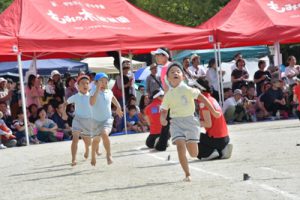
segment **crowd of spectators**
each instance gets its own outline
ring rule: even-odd
[[[265,61],[261,60],[258,63],[258,69],[255,73],[253,78],[249,77],[249,73],[241,54],[235,55],[235,63],[232,67],[231,78],[232,88],[225,88],[223,93],[224,97],[223,112],[227,123],[242,122],[254,122],[260,120],[273,120],[281,118],[285,119],[291,117],[295,116],[297,103],[293,97],[293,88],[296,83],[294,78],[300,74],[299,66],[296,66],[296,60],[294,56],[290,56],[287,61],[289,63],[282,74],[278,67],[267,67]],[[33,74],[29,75],[25,89],[26,101],[26,107],[28,119],[28,127],[31,144],[69,140],[72,136],[71,126],[74,115],[74,105],[65,102],[71,96],[77,93],[76,78],[69,75],[62,76],[57,70],[53,70],[49,78],[39,76]],[[115,113],[116,108],[112,106],[114,121],[112,132],[123,132],[126,126],[128,131],[141,132],[145,132],[149,131],[149,119],[145,114],[145,109],[153,100],[153,95],[164,88],[160,74],[164,71],[154,62],[150,67],[150,75],[146,78],[146,86],[140,85],[137,91],[133,88],[135,82],[133,74],[130,69],[130,63],[127,59],[122,62],[125,97],[125,105],[126,121],[124,124],[124,118],[119,118]],[[15,83],[11,80],[0,77],[0,150],[9,147],[26,145],[24,118],[22,107],[20,87],[19,83]],[[183,59],[183,69],[186,80],[206,79],[211,87],[212,95],[219,101],[218,71],[215,60],[211,59],[206,70],[200,63],[200,56],[196,55],[189,57]],[[122,106],[122,80],[120,76],[117,76],[112,91]],[[91,81],[90,87],[93,88],[93,79],[96,73],[87,73],[90,77]],[[224,70],[219,74],[224,75]],[[81,72],[77,75],[80,75],[85,72]]]

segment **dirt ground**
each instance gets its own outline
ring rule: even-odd
[[[80,141],[78,153],[78,164],[75,168],[70,166],[70,142],[65,142],[37,145],[8,149],[0,151],[0,167],[1,171],[0,182],[0,200],[13,200],[68,199],[77,200],[102,199],[141,200],[170,199],[174,200],[191,199],[228,199],[232,200],[251,199],[300,199],[300,122],[296,120],[288,120],[286,121],[279,121],[233,125],[229,126],[231,141],[234,147],[231,159],[225,160],[205,161],[207,162],[190,159],[192,179],[191,183],[182,182],[184,175],[179,163],[175,146],[169,147],[166,152],[152,152],[143,145],[148,133],[111,137],[114,162],[111,166],[107,166],[104,154],[98,157],[96,167],[92,167],[89,160],[83,159],[83,142]],[[249,180],[243,181],[244,172],[250,176]],[[100,151],[104,152],[102,144]],[[170,160],[167,159],[170,154]]]

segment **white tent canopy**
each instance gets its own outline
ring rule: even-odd
[[[113,63],[114,59],[113,57],[90,57],[92,58],[87,58],[81,61],[88,64],[90,70],[97,73],[98,72],[103,72],[107,74],[119,74],[119,70],[116,68],[115,67]],[[146,62],[142,62],[134,60],[132,60],[132,70],[135,71],[140,68],[146,66]],[[128,58],[123,57],[122,56],[122,60]]]

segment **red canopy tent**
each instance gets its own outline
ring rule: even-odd
[[[125,0],[78,0],[74,1],[64,0],[15,0],[0,16],[0,35],[14,40],[3,43],[0,37],[0,54],[13,53],[13,46],[15,45],[25,58],[35,56],[43,56],[43,58],[68,57],[83,57],[92,53],[119,50],[127,50],[140,53],[163,46],[173,49],[180,49],[211,48],[208,38],[212,32],[207,30],[202,30],[176,25],[165,21],[148,14],[132,5]],[[1,59],[8,59],[6,56]]]
[[[213,29],[214,31],[215,40],[221,43],[221,47],[247,46],[273,44],[274,42],[285,43],[295,43],[300,42],[300,0],[284,0],[286,1],[278,0],[231,0],[222,10],[213,17],[197,27],[201,29]]]
[[[15,0],[0,16],[0,60],[15,60],[18,55],[20,77],[22,96],[23,110],[25,121],[25,127],[27,127],[25,99],[21,61],[21,53],[24,59],[38,58],[77,57],[81,58],[93,55],[93,56],[113,51],[129,51],[133,53],[139,53],[149,51],[158,47],[164,46],[173,49],[180,49],[209,48],[213,46],[209,42],[209,36],[212,32],[208,30],[203,30],[176,25],[165,21],[148,14],[133,6],[125,0],[34,0]],[[28,133],[26,129],[27,143],[29,146]],[[121,78],[123,73],[121,69]]]

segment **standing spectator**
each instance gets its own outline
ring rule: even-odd
[[[32,104],[36,104],[38,107],[39,109],[42,105],[41,104],[40,98],[44,96],[44,91],[41,87],[40,82],[35,75],[31,74],[32,75],[29,75],[26,90],[25,88],[26,100],[26,105],[27,107]]]
[[[51,73],[51,78],[54,82],[55,88],[55,93],[54,98],[60,101],[64,101],[65,94],[65,90],[64,85],[61,79],[61,76],[59,72],[60,71],[54,70]]]
[[[192,80],[193,78],[189,70],[190,64],[190,59],[189,57],[185,57],[183,60],[183,70],[185,78],[186,83],[189,83],[189,80]]]
[[[254,75],[254,82],[256,85],[256,90],[257,96],[260,96],[261,92],[262,94],[261,88],[264,82],[267,81],[271,81],[272,76],[271,75],[269,71],[265,71],[266,66],[266,62],[263,60],[259,60],[258,65],[259,70],[256,71]]]
[[[206,75],[206,71],[204,69],[200,64],[200,56],[196,55],[198,54],[193,54],[191,57],[191,61],[192,65],[188,68],[189,71],[192,76],[193,79],[198,79],[200,78],[205,79]]]
[[[219,102],[219,83],[220,85],[218,78],[218,74],[216,73],[219,73],[216,64],[216,60],[213,58],[212,60],[211,58],[208,64],[208,69],[206,73],[206,79],[208,80],[210,88],[212,88],[212,94],[215,99]],[[222,76],[225,75],[225,71],[222,71]],[[222,77],[220,77],[220,81],[222,81]]]
[[[157,73],[157,67],[155,63],[151,64],[150,68],[150,72],[151,72],[149,76],[146,79],[146,90],[150,97],[152,96],[154,91],[159,89],[162,88],[162,83],[160,77]]]
[[[75,86],[76,81],[73,77],[69,77],[66,81],[66,84],[65,97],[66,100],[71,96],[77,93],[78,92]]]
[[[3,115],[3,114],[0,110],[0,149],[6,149],[8,147],[15,147],[17,143],[17,142],[14,135],[13,135],[11,130],[8,127],[5,122],[1,119]]]
[[[153,101],[146,107],[144,111],[145,115],[145,118],[150,128],[150,133],[146,140],[146,146],[150,148],[155,148],[155,144],[157,143],[160,136],[162,126],[160,122],[160,108],[164,94],[165,93],[161,90],[157,90],[153,92],[153,98],[152,96]]]
[[[122,63],[123,73],[123,81],[125,96],[125,103],[127,102],[130,96],[130,89],[132,86],[133,82],[133,78],[128,76],[128,75],[130,68],[130,61],[126,60],[125,59]],[[122,80],[120,75],[119,74],[116,78],[115,89],[113,88],[112,90],[114,94],[114,95],[120,103],[122,106]],[[117,94],[116,90],[120,91],[120,94]]]
[[[45,87],[45,94],[43,100],[44,98],[44,104],[48,103],[51,99],[53,99],[55,92],[55,88],[54,81],[50,78],[49,78]]]
[[[235,69],[233,70],[231,75],[232,89],[234,92],[237,89],[241,89],[242,84],[244,84],[248,81],[249,75],[247,71],[245,70],[244,69],[245,65],[245,61],[242,59],[238,59],[236,63],[237,69]]]
[[[39,119],[35,122],[35,126],[36,126],[38,131],[37,134],[37,138],[42,142],[56,142],[57,140],[56,135],[58,127],[57,126],[53,121],[47,118],[46,114],[46,110],[42,107],[40,108],[39,108],[37,112]]]
[[[291,84],[292,85],[296,83],[294,79],[296,78],[296,76],[300,74],[300,66],[296,66],[296,58],[293,56],[289,56],[287,61],[289,65],[285,68],[285,75],[287,78],[287,82],[291,88]]]
[[[13,93],[12,95],[10,104],[11,116],[15,119],[17,117],[17,113],[18,109],[22,104],[19,103],[23,103],[21,101],[21,97],[20,84],[18,81],[16,84],[15,90],[14,88]]]
[[[162,47],[153,52],[151,52],[155,57],[156,62],[160,70],[158,70],[158,75],[159,73],[160,77],[164,92],[166,93],[169,89],[170,85],[168,82],[167,77],[167,71],[172,59],[171,59],[169,50],[166,48]],[[170,137],[170,131],[169,133],[170,125],[170,119],[169,114],[170,110],[169,109],[167,119],[168,123],[164,126],[162,126],[162,130],[161,132],[159,141],[157,145],[156,144],[156,149],[160,151],[165,151],[168,145],[168,140]]]
[[[163,47],[159,48],[155,51],[151,52],[151,54],[155,56],[155,59],[158,66],[158,74],[160,77],[162,86],[163,86],[164,91],[167,91],[169,87],[168,82],[166,78],[166,74],[168,67],[170,63],[171,58],[169,52],[170,51],[166,48]]]
[[[296,103],[298,103],[298,107],[296,113],[300,121],[300,75],[297,75],[296,79],[297,85],[294,87],[293,92],[294,96],[293,97],[293,101]]]

